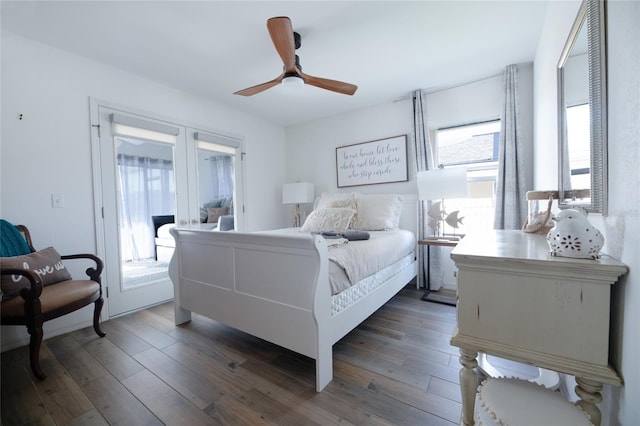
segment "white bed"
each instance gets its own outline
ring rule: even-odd
[[[399,201],[403,214],[394,226],[412,230],[394,232],[403,235],[393,243],[395,247],[406,246],[406,253],[399,254],[373,275],[365,268],[356,268],[355,272],[342,272],[343,277],[330,280],[328,271],[337,269],[334,261],[347,245],[354,246],[360,242],[352,241],[334,248],[327,247],[337,242],[308,232],[313,213],[301,229],[250,233],[230,232],[218,232],[173,228],[171,233],[175,239],[175,251],[168,271],[175,287],[175,320],[177,325],[191,320],[192,311],[314,359],[316,363],[316,389],[319,393],[332,379],[332,346],[385,303],[416,276],[415,241],[415,197]],[[360,219],[386,219],[366,216],[367,199],[370,203],[368,211],[383,214],[378,207],[387,196],[353,194],[360,207]],[[370,231],[371,243],[395,231]],[[323,201],[333,203],[333,198],[324,194],[314,212],[329,211],[322,207]],[[346,274],[357,280],[352,286],[344,283]]]

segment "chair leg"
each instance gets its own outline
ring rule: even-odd
[[[29,346],[30,356],[30,363],[31,369],[35,377],[41,380],[43,380],[48,376],[42,372],[40,367],[39,358],[40,349],[43,337],[43,330],[41,325],[28,328],[30,336],[30,342]]]
[[[47,376],[41,371],[39,360],[40,349],[43,338],[43,321],[41,313],[41,305],[39,299],[34,299],[29,302],[25,301],[25,312],[27,329],[30,336],[29,350],[30,356],[30,365],[34,376],[40,380],[44,380]]]
[[[94,309],[93,326],[96,333],[99,337],[103,337],[106,336],[106,333],[102,331],[100,325],[99,321],[102,307],[103,307],[104,301],[102,297],[101,297],[95,301]]]

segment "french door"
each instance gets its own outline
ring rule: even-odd
[[[106,103],[91,100],[92,146],[94,157],[94,182],[98,252],[104,260],[103,286],[107,294],[107,316],[112,317],[173,299],[173,285],[168,275],[168,266],[173,250],[173,238],[167,230],[172,226],[209,229],[217,229],[218,216],[225,216],[225,223],[231,222],[234,229],[243,229],[243,178],[241,144],[238,139],[138,113],[132,113]]]
[[[102,207],[104,238],[105,282],[106,286],[109,316],[115,316],[169,300],[173,298],[173,286],[168,275],[168,263],[158,259],[156,242],[157,236],[153,223],[154,216],[187,217],[189,205],[187,185],[185,133],[181,127],[99,106],[99,145],[102,176]]]

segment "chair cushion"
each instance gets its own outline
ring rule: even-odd
[[[31,249],[26,242],[21,232],[12,224],[5,220],[0,220],[0,257],[7,257],[23,255],[31,253]]]
[[[25,269],[36,273],[40,278],[44,286],[57,283],[61,281],[70,280],[71,276],[62,262],[60,255],[53,247],[50,247],[39,251],[25,255],[0,258],[0,269]],[[2,275],[0,283],[2,292],[2,301],[18,296],[22,288],[30,286],[29,280],[25,277],[21,275]]]
[[[83,300],[88,304],[91,302],[90,297],[99,292],[100,286],[97,282],[90,280],[68,280],[44,287],[40,297],[41,305],[41,311],[45,317],[50,313]],[[1,310],[2,317],[11,318],[24,318],[24,300],[20,297],[16,297],[2,302]],[[75,307],[76,309],[82,305]]]

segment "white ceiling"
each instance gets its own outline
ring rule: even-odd
[[[6,1],[1,2],[2,29],[96,60],[264,118],[281,125],[288,126],[402,98],[415,89],[435,90],[500,74],[505,65],[533,61],[547,5],[547,0],[457,1],[453,0],[434,1],[226,1]],[[288,93],[280,86],[251,97],[232,95],[234,91],[273,79],[282,72],[282,63],[272,44],[266,28],[267,19],[274,16],[288,16],[302,37],[302,47],[297,51],[304,72],[314,76],[350,82],[359,86],[355,96],[345,96],[306,85],[300,93]]]

